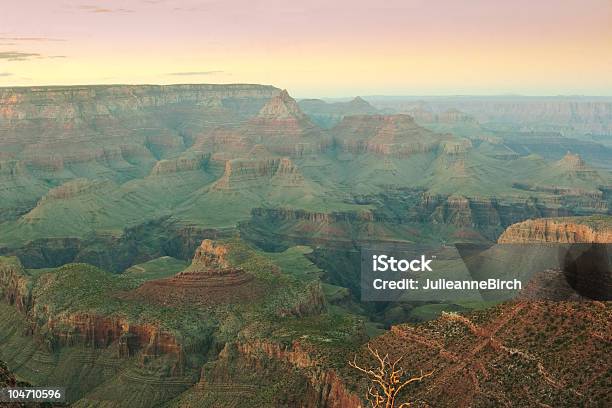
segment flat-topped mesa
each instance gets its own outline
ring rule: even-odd
[[[525,221],[511,225],[498,239],[498,243],[612,243],[612,216],[594,216],[592,217],[566,217],[547,219],[545,218]]]
[[[358,115],[346,116],[332,131],[337,142],[344,151],[355,153],[364,153],[369,152],[384,155],[403,156],[430,151],[437,149],[442,141],[452,139],[450,135],[437,134],[418,125],[411,116],[402,114],[394,115]]]
[[[64,120],[96,115],[106,115],[115,111],[127,112],[150,108],[157,108],[169,105],[190,103],[194,105],[210,107],[220,105],[220,101],[229,101],[245,108],[251,99],[262,100],[278,94],[279,89],[271,86],[249,84],[195,84],[191,85],[111,85],[28,87],[4,88],[0,89],[0,117],[9,121],[36,119],[45,119]],[[248,106],[249,111],[261,104],[257,103]]]
[[[268,185],[290,187],[302,186],[304,182],[304,178],[296,165],[287,157],[282,158],[265,156],[261,158],[235,159],[226,161],[224,172],[221,178],[214,184],[213,189],[220,191],[227,191],[245,188],[259,187]]]

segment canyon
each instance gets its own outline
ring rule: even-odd
[[[132,85],[65,87],[0,88],[0,361],[0,371],[37,385],[56,380],[66,384],[71,406],[164,407],[365,407],[368,382],[347,364],[353,357],[368,363],[367,344],[394,357],[405,354],[406,371],[434,370],[433,376],[413,385],[404,396],[420,405],[485,407],[494,405],[605,406],[607,372],[600,363],[610,343],[610,308],[606,293],[560,301],[519,298],[499,303],[488,300],[363,302],[360,297],[360,251],[372,245],[423,244],[446,249],[472,245],[506,261],[503,245],[611,244],[612,183],[608,101],[484,101],[448,97],[436,100],[392,102],[366,97],[348,101],[294,100],[286,90],[264,85],[229,85]],[[541,279],[530,287],[529,297],[563,274],[560,270],[539,271]],[[464,267],[459,253],[447,260],[447,268]],[[529,259],[508,253],[519,268]]]

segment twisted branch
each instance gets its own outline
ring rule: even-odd
[[[349,366],[354,368],[366,375],[373,384],[366,392],[366,399],[372,408],[395,408],[395,401],[402,389],[412,383],[421,381],[425,378],[430,376],[435,372],[433,371],[424,374],[421,369],[420,375],[407,378],[403,378],[405,372],[403,368],[398,366],[404,357],[404,354],[391,363],[388,354],[382,355],[368,344],[367,347],[370,353],[378,361],[378,366],[370,368],[363,367],[358,364],[355,355],[352,361],[348,362]],[[396,408],[410,408],[410,403],[405,401]]]

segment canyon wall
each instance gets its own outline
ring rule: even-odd
[[[608,216],[603,216],[598,218],[585,217],[585,219],[573,218],[540,219],[528,220],[510,226],[498,239],[498,243],[608,243],[612,243],[612,217]],[[588,222],[593,219],[597,222]]]

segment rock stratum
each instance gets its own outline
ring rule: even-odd
[[[498,239],[498,243],[612,243],[612,219],[609,217],[593,217],[573,218],[563,218],[541,219],[529,220],[510,226]]]

